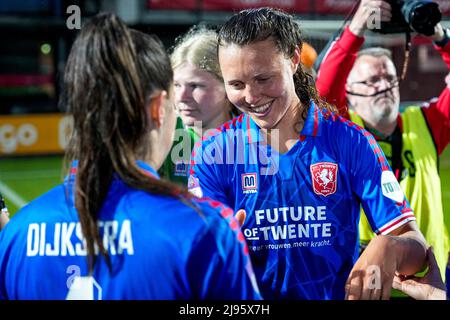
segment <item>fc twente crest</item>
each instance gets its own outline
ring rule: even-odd
[[[337,183],[338,165],[334,163],[328,162],[322,162],[311,165],[310,168],[312,179],[314,192],[319,195],[328,196],[335,193],[337,188]]]

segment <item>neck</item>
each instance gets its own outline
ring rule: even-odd
[[[304,124],[301,114],[304,108],[304,107],[299,100],[296,100],[289,108],[283,117],[275,127],[268,131],[264,130],[268,137],[268,142],[272,148],[277,149],[279,153],[284,153],[290,150],[297,141]]]
[[[155,153],[157,154],[148,154],[144,156],[139,157],[138,159],[144,162],[149,165],[155,170],[159,170],[163,163],[165,159],[166,158],[162,158],[159,153]]]
[[[384,138],[388,137],[393,134],[394,131],[397,125],[397,121],[393,121],[389,123],[380,123],[374,124],[364,121],[366,127],[382,138]]]
[[[155,170],[159,170],[164,162],[167,155],[162,153],[157,147],[161,140],[159,130],[151,130],[148,136],[144,138],[143,142],[139,146],[135,152],[136,156],[136,159],[140,160],[151,166]]]

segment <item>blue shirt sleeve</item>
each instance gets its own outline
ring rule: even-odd
[[[243,235],[240,233],[238,223],[233,217],[233,211],[218,202],[205,199],[198,200],[204,202],[202,206],[202,210],[212,210],[211,206],[216,208],[213,215],[207,215],[207,225],[206,232],[200,236],[193,248],[189,258],[188,266],[188,275],[189,281],[197,299],[222,300],[257,300],[261,299],[255,277],[248,254],[248,250]]]
[[[359,197],[368,220],[375,233],[380,234],[388,234],[395,229],[408,222],[415,220],[414,215],[406,198],[388,163],[382,150],[372,135],[361,127],[357,127],[357,130],[352,130],[354,134],[351,145],[353,150],[347,150],[348,155],[350,155],[350,177],[354,192]]]

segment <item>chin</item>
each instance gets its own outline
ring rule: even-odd
[[[266,121],[263,121],[259,119],[252,116],[251,117],[256,124],[257,124],[259,128],[264,129],[272,129],[273,125],[270,123]]]
[[[183,125],[186,126],[190,126],[188,127],[194,126],[194,123],[199,120],[197,120],[190,118],[182,118]]]

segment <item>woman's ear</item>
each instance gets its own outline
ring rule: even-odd
[[[291,64],[292,72],[295,74],[299,65],[301,61],[301,52],[299,47],[297,45],[294,51],[294,55],[291,58]]]
[[[165,91],[161,91],[161,92],[155,95],[150,99],[149,106],[149,113],[152,124],[156,126],[156,128],[160,128],[161,125],[164,120],[166,113],[166,111],[164,107],[164,100],[167,96],[167,92]]]

